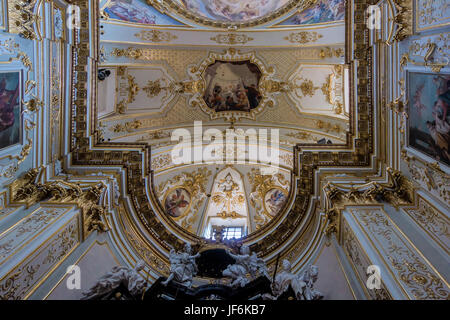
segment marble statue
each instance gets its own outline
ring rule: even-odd
[[[314,289],[314,284],[317,280],[318,276],[318,266],[311,265],[303,274],[297,275],[291,272],[292,267],[290,262],[285,258],[282,262],[282,271],[276,275],[275,279],[272,284],[272,291],[273,295],[265,295],[264,299],[276,300],[285,292],[291,287],[295,294],[296,300],[318,300],[324,297],[322,294]]]
[[[198,270],[195,260],[197,258],[201,255],[200,254],[192,255],[192,250],[191,246],[188,242],[185,246],[185,251],[177,254],[173,248],[170,252],[169,258],[171,266],[170,267],[170,274],[166,281],[162,282],[163,285],[167,285],[171,281],[173,280],[180,283],[188,288],[192,286],[192,281]]]
[[[271,278],[268,271],[267,267],[263,259],[259,258],[258,258],[256,253],[252,253],[250,257],[250,274],[253,279],[257,279],[256,278],[258,274],[266,276],[269,280]]]
[[[314,265],[311,265],[308,270],[304,273],[302,279],[303,281],[306,285],[304,289],[304,293],[303,293],[305,300],[319,300],[323,298],[323,295],[318,291],[314,289],[314,283],[317,281],[318,277],[318,267]]]
[[[143,260],[139,260],[133,269],[123,266],[115,266],[111,271],[100,278],[95,285],[90,288],[87,292],[83,292],[82,300],[93,300],[98,299],[118,288],[122,284],[126,287],[132,296],[136,297],[140,297],[147,286],[147,282],[142,277],[139,273],[139,271],[143,270],[145,266],[145,262]]]
[[[250,254],[250,250],[248,246],[242,246],[240,250],[240,254],[236,255],[229,252],[229,255],[236,260],[236,263],[232,265],[228,265],[226,269],[223,272],[223,276],[232,278],[231,287],[243,287],[251,281],[247,277],[248,272],[253,280],[257,277],[258,272],[270,278],[268,272],[267,268],[263,260],[257,257],[255,253]]]

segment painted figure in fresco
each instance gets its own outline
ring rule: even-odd
[[[20,94],[19,73],[10,72],[12,73],[4,73],[0,74],[0,148],[5,148],[20,142],[20,138],[21,117],[20,110]]]
[[[250,86],[246,86],[244,83],[244,87],[246,91],[247,97],[248,95],[249,103],[251,108],[256,108],[261,100],[262,97],[255,84],[251,84]]]
[[[190,244],[186,243],[185,247],[185,251],[177,254],[173,248],[170,252],[169,259],[171,264],[170,269],[170,274],[166,281],[161,283],[166,286],[169,282],[173,280],[187,287],[191,287],[192,285],[193,278],[197,273],[198,271],[195,259],[199,257],[201,254],[192,255],[192,249]]]
[[[293,24],[297,25],[304,24],[311,24],[328,22],[340,20],[343,20],[345,16],[345,0],[333,0],[329,1],[323,0],[319,0],[314,7],[307,9],[300,13],[296,15],[291,19],[289,19],[282,24]]]
[[[0,83],[0,132],[5,130],[13,125],[15,121],[14,111],[14,107],[18,104],[19,90],[19,85],[18,83],[16,89],[12,90],[6,90],[7,83],[4,77]]]
[[[445,162],[450,163],[450,114],[448,110],[450,103],[450,76],[446,75],[432,75],[423,75],[424,79],[418,83],[413,95],[411,103],[411,118],[417,117],[416,122],[424,121],[427,132],[431,140],[429,143],[432,149],[431,151],[436,157]],[[436,88],[435,92],[431,93],[425,89],[427,84],[432,85]],[[435,97],[432,101],[429,101],[430,94]],[[431,77],[432,81],[427,82]]]
[[[105,8],[105,12],[113,18],[116,16],[121,20],[132,22],[147,24],[156,24],[156,16],[150,13],[149,9],[142,5],[136,0],[113,0],[109,6]]]
[[[266,200],[266,204],[268,208],[271,215],[275,215],[280,211],[284,204],[286,199],[286,197],[282,191],[277,189],[275,189],[270,195],[268,199]]]
[[[208,18],[229,21],[243,21],[258,18],[268,14],[280,8],[286,4],[289,0],[201,0],[181,0],[187,9],[197,14]]]
[[[256,108],[261,101],[262,97],[257,88],[257,84],[260,77],[260,73],[254,65],[244,63],[235,63],[217,62],[206,71],[207,89],[204,98],[206,104],[217,112],[224,111],[245,111],[249,112],[251,109]]]
[[[83,296],[82,300],[96,300],[109,293],[110,293],[123,284],[134,297],[140,297],[147,286],[146,281],[140,276],[139,271],[143,270],[145,266],[145,262],[142,260],[138,260],[134,269],[122,266],[115,266],[111,271],[100,278],[95,285],[90,288],[87,292],[83,292]]]
[[[165,207],[166,213],[173,217],[178,217],[182,214],[183,210],[180,209],[185,208],[189,205],[189,201],[186,200],[184,196],[183,191],[182,189],[176,189],[175,192],[170,194],[167,198],[165,202]]]

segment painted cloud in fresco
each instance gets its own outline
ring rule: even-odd
[[[186,8],[195,14],[214,20],[236,22],[259,18],[271,13],[282,7],[290,1],[288,0],[179,0],[184,4]]]
[[[138,23],[154,25],[180,25],[181,23],[161,13],[154,8],[148,5],[142,0],[111,0],[105,5],[104,12],[108,15],[110,19],[115,19],[134,23]]]
[[[319,0],[316,5],[311,8],[305,10],[284,21],[281,25],[289,25],[312,24],[321,23],[342,20],[345,18],[345,0]]]

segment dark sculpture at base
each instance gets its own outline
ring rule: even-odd
[[[161,277],[147,290],[143,297],[143,300],[177,300],[188,301],[211,300],[231,300],[235,301],[250,300],[262,300],[263,295],[267,293],[271,293],[271,284],[269,278],[262,276],[248,283],[243,287],[236,289],[226,285],[214,284],[205,285],[194,288],[189,288],[173,281],[166,286],[161,283],[166,279]]]
[[[170,256],[171,268],[169,277],[160,277],[148,288],[146,281],[137,273],[144,268],[144,261],[139,261],[134,269],[126,267],[115,267],[112,271],[101,278],[85,295],[84,299],[103,300],[174,300],[189,301],[212,300],[237,301],[248,300],[256,301],[267,300],[321,300],[324,296],[313,287],[318,277],[318,268],[312,265],[308,266],[307,270],[300,274],[292,273],[291,264],[286,258],[281,264],[282,270],[271,279],[264,261],[251,252],[247,246],[242,246],[239,254],[231,254],[228,248],[210,247],[199,253],[192,255],[191,245],[187,244],[183,252],[176,252],[172,249]],[[228,277],[229,285],[221,284],[210,284],[193,287],[192,282],[195,275],[212,278],[222,282],[224,277]]]

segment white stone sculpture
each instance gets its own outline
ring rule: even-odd
[[[86,292],[83,292],[83,296],[82,300],[90,300],[99,298],[111,292],[117,288],[122,284],[127,288],[131,295],[139,298],[147,286],[146,282],[139,273],[139,271],[143,270],[145,266],[145,262],[143,260],[139,260],[133,269],[123,266],[119,266],[113,267],[112,271],[101,277],[93,287]]]
[[[247,277],[248,272],[250,275],[252,280],[256,278],[259,273],[269,277],[268,271],[266,266],[263,260],[257,257],[256,253],[250,254],[250,250],[248,246],[242,246],[240,250],[241,254],[235,255],[229,252],[229,255],[236,260],[235,264],[227,266],[227,267],[223,272],[224,276],[232,278],[231,286],[236,287],[238,286],[243,287],[251,281]]]
[[[250,274],[253,279],[257,279],[256,278],[258,274],[266,276],[270,280],[270,276],[266,265],[263,259],[259,258],[258,258],[256,253],[252,253],[250,257]]]
[[[291,272],[291,264],[286,258],[282,262],[282,271],[276,275],[275,279],[272,284],[272,291],[273,295],[264,295],[265,299],[275,300],[279,297],[291,287],[295,294],[296,300],[318,300],[324,297],[322,294],[314,289],[314,284],[317,280],[318,276],[318,267],[313,265],[310,266],[303,274],[297,275]]]
[[[318,267],[314,265],[311,265],[308,270],[304,272],[302,279],[303,281],[306,285],[304,289],[303,295],[306,301],[307,300],[319,300],[323,298],[323,295],[318,291],[314,289],[314,283],[317,281],[318,277]]]
[[[195,260],[201,254],[192,255],[192,250],[191,246],[188,242],[185,246],[185,251],[177,254],[173,248],[170,252],[169,258],[171,265],[170,270],[170,274],[166,281],[162,282],[163,285],[167,285],[171,280],[178,282],[187,287],[191,287],[192,285],[193,278],[197,273],[198,269]]]

